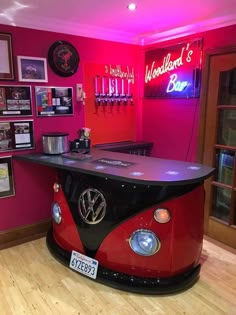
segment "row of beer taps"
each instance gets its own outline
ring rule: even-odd
[[[132,105],[133,103],[133,97],[131,91],[131,85],[132,83],[128,80],[124,78],[116,77],[101,76],[97,76],[96,75],[94,84],[95,88],[95,99],[96,105],[128,105],[128,104]]]

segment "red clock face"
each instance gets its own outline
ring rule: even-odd
[[[77,71],[80,59],[78,53],[76,49],[73,45],[68,42],[64,41],[56,41],[50,48],[48,54],[48,58],[49,64],[53,71],[57,74],[64,77],[72,76]]]

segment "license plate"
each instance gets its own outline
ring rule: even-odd
[[[77,252],[73,250],[71,254],[70,264],[69,267],[74,270],[91,278],[96,279],[98,267],[98,261],[82,254]]]

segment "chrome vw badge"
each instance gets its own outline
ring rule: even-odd
[[[106,201],[102,193],[96,189],[91,188],[87,188],[89,189],[84,190],[79,197],[78,208],[79,208],[79,212],[83,221],[89,224],[96,224],[100,222],[104,217],[106,212]]]

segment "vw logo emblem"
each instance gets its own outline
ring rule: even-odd
[[[106,201],[102,193],[96,189],[91,188],[87,188],[89,189],[84,190],[79,197],[78,207],[80,215],[84,222],[88,223],[89,224],[96,224],[100,222],[104,218],[106,211]]]

